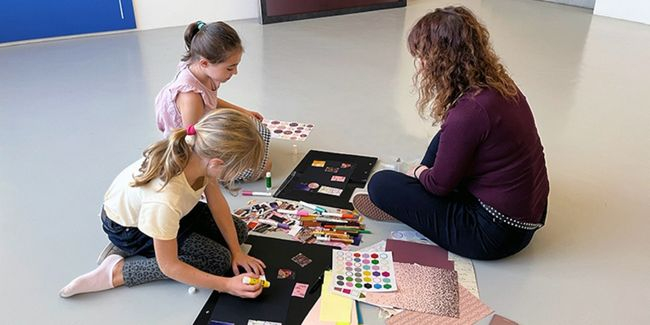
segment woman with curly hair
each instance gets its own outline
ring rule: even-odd
[[[529,244],[535,231],[545,224],[549,186],[543,150],[531,110],[525,97],[507,73],[490,44],[488,31],[469,10],[463,7],[446,7],[427,14],[416,23],[408,37],[408,48],[416,63],[415,83],[419,95],[417,106],[420,116],[433,118],[434,124],[441,123],[441,129],[431,142],[420,165],[403,174],[393,171],[382,171],[375,174],[369,182],[367,194],[356,195],[352,201],[359,211],[370,218],[382,220],[397,219],[405,223],[451,252],[474,259],[499,259],[517,253]]]

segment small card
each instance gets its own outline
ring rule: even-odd
[[[312,163],[312,167],[324,167],[326,163],[326,161],[318,160],[314,160]]]
[[[276,322],[267,321],[255,320],[248,320],[248,321],[247,325],[282,325],[282,323]]]
[[[282,269],[278,269],[277,279],[291,279],[295,278],[295,274],[292,270],[288,269],[285,269],[281,268]]]
[[[339,169],[338,167],[326,167],[325,170],[325,172],[332,173],[336,173],[340,170]]]
[[[292,260],[293,261],[299,265],[299,266],[304,267],[312,262],[312,260],[301,253],[299,253],[299,254],[293,257]]]
[[[344,190],[336,188],[325,186],[321,186],[318,190],[319,193],[325,194],[329,195],[340,196],[343,191]]]
[[[292,296],[302,298],[304,298],[307,292],[307,290],[309,286],[308,284],[300,283],[296,283],[293,290],[292,295]]]

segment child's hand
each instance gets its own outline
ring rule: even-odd
[[[255,118],[260,121],[261,121],[265,118],[259,113],[254,111],[248,110],[248,114],[249,114]]]
[[[258,296],[262,291],[262,284],[258,283],[253,285],[243,283],[244,276],[247,276],[251,278],[258,278],[258,275],[251,273],[245,273],[233,277],[228,279],[226,285],[226,293],[243,298],[254,298]]]
[[[244,268],[247,272],[251,272],[260,275],[264,274],[264,268],[266,267],[264,263],[260,260],[256,258],[250,256],[241,252],[236,252],[238,253],[233,253],[231,263],[234,274],[239,274],[238,266]]]

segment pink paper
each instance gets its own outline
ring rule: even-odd
[[[448,251],[440,247],[433,245],[422,244],[413,242],[388,239],[386,243],[386,251],[390,251],[393,252],[393,258],[394,262],[409,263],[415,263],[420,265],[436,267],[450,270],[454,270],[454,262],[448,260]]]
[[[459,308],[459,318],[446,317],[406,310],[390,318],[386,322],[387,325],[417,325],[428,324],[451,325],[467,325],[474,324],[487,316],[493,312],[491,308],[483,303],[462,286],[459,286],[459,295],[460,299]]]
[[[300,283],[296,283],[293,290],[292,295],[292,296],[302,298],[304,298],[306,294],[307,290],[307,289],[309,286],[308,284]]]
[[[433,314],[450,317],[459,317],[459,306],[458,277],[456,271],[414,264],[398,263],[394,263],[395,276],[398,287],[397,292],[387,293],[365,292],[366,297],[365,302],[376,305],[383,306],[390,306],[425,313]]]

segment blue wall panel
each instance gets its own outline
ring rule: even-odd
[[[135,21],[132,0],[0,0],[0,43],[23,40],[60,36],[130,29],[135,28]]]

